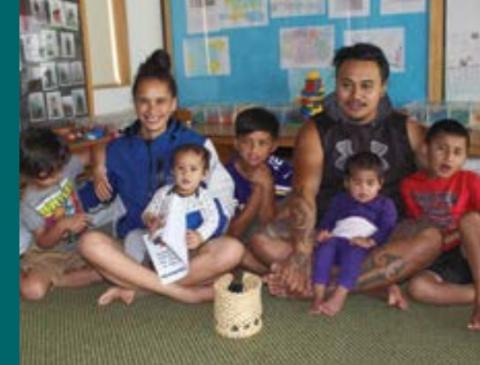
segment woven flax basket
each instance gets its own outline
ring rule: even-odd
[[[225,274],[216,281],[214,285],[215,296],[214,303],[215,330],[221,335],[230,338],[243,338],[251,336],[259,332],[262,327],[262,313],[261,290],[262,283],[259,277],[250,273],[244,273],[243,280],[244,291],[240,293],[230,292],[228,288],[233,278],[233,274]]]

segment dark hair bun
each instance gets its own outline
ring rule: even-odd
[[[164,72],[170,72],[171,66],[171,62],[169,54],[164,50],[162,49],[157,49],[149,56],[144,65],[148,65],[150,67],[156,67],[160,70]]]

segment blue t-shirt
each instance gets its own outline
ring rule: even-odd
[[[278,201],[279,200],[286,196],[291,191],[291,183],[293,172],[291,165],[281,158],[271,155],[267,161],[267,165],[270,167],[275,186],[275,195]],[[235,162],[236,158],[234,158],[225,166],[234,181],[235,188],[234,193],[235,198],[238,202],[237,210],[242,210],[249,198],[252,192],[251,182],[241,175],[237,170],[235,166]]]

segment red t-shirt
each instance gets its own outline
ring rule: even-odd
[[[457,246],[460,242],[458,234],[452,234],[457,230],[461,217],[466,213],[472,211],[480,211],[480,176],[470,171],[459,171],[449,178],[430,178],[425,171],[419,171],[409,176],[402,181],[400,189],[405,203],[406,211],[408,216],[415,219],[421,218],[425,218],[440,228],[446,237],[456,237],[456,239],[445,240],[443,250],[447,251]]]

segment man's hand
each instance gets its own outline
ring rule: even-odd
[[[106,169],[102,166],[103,167],[94,168],[93,173],[93,179],[94,189],[97,196],[101,201],[107,201],[111,199],[112,195],[112,188],[109,181],[107,176]]]
[[[355,237],[350,240],[350,242],[353,246],[354,245],[364,248],[370,248],[375,246],[377,244],[376,243],[373,239],[364,237]]]
[[[186,237],[187,246],[190,250],[198,248],[203,242],[203,239],[200,234],[196,231],[191,230],[187,230]]]
[[[142,217],[144,223],[150,234],[151,234],[155,233],[158,229],[164,226],[165,222],[163,216],[155,215],[151,213],[145,213]]]
[[[305,295],[311,292],[311,260],[310,256],[304,253],[295,252],[284,261],[278,264],[278,273],[283,284],[286,287],[287,291],[295,295]]]

